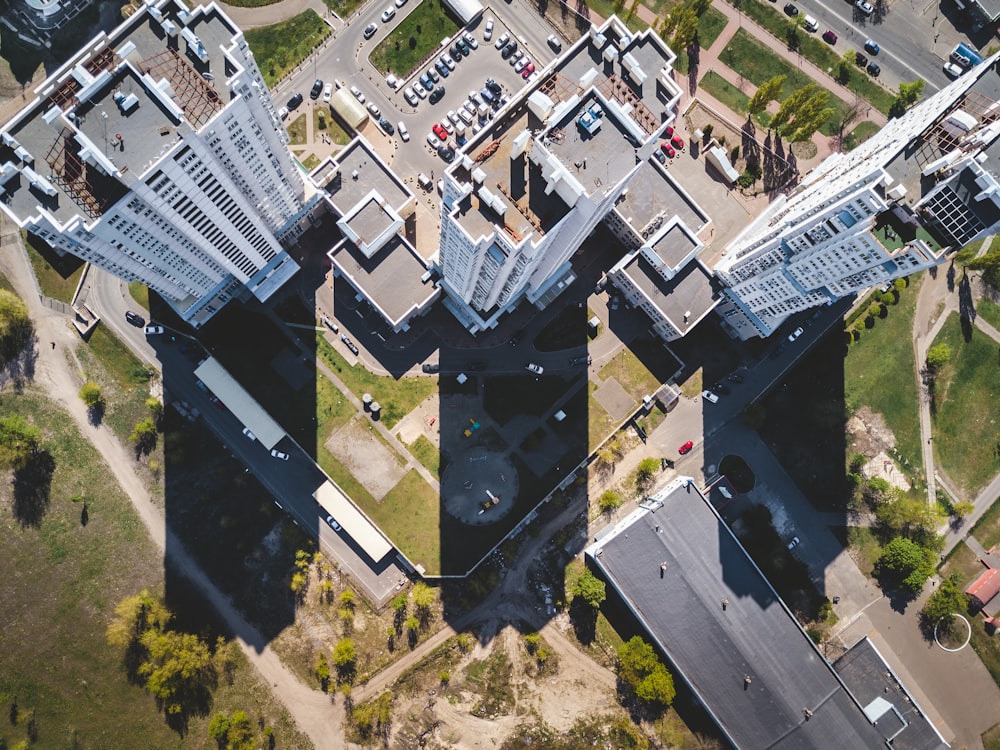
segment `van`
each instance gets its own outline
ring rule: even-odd
[[[488,105],[484,103],[479,105],[477,109],[477,114],[479,119],[483,120],[487,119],[490,109]]]
[[[810,15],[805,15],[803,20],[803,24],[807,31],[812,32],[816,32],[818,29],[818,23],[816,19]]]
[[[433,184],[432,180],[424,173],[419,173],[417,177],[417,182],[419,187],[424,190],[428,191],[432,188]]]
[[[485,87],[481,90],[480,94],[486,104],[492,105],[495,100],[495,96],[491,90],[487,87]]]

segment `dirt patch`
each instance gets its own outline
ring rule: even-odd
[[[887,453],[895,448],[896,440],[892,431],[887,425],[883,416],[867,407],[862,407],[847,421],[846,430],[852,452],[860,453],[871,459],[882,453]]]
[[[440,401],[439,396],[436,392],[420,403],[398,423],[396,434],[400,441],[409,446],[422,435],[428,438],[437,448],[439,444],[439,425]]]
[[[361,482],[373,497],[380,501],[402,478],[406,469],[406,465],[401,458],[375,435],[370,425],[362,424],[358,418],[354,418],[342,428],[331,433],[325,444],[327,448],[350,472],[357,480]]]

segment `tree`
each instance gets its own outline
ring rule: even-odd
[[[99,385],[91,381],[87,381],[81,388],[79,395],[87,407],[92,410],[100,406],[103,401],[101,390]]]
[[[145,678],[145,687],[158,701],[168,715],[180,715],[205,704],[210,690],[215,685],[216,675],[212,655],[207,645],[195,634],[149,629],[141,636],[140,641],[147,652],[147,659],[139,666],[138,675]]]
[[[208,729],[209,737],[215,741],[220,749],[225,748],[230,724],[229,716],[223,712],[219,712],[211,719]]]
[[[896,536],[904,536],[920,545],[929,549],[940,549],[942,538],[936,534],[937,521],[925,499],[910,496],[895,490],[890,500],[875,508],[876,519]]]
[[[424,582],[417,582],[412,589],[412,594],[414,606],[418,611],[427,610],[433,605],[436,597],[434,590]]]
[[[954,574],[943,580],[941,584],[927,600],[920,614],[921,626],[927,634],[932,635],[936,625],[939,633],[943,630],[949,633],[954,624],[953,614],[962,614],[967,612],[969,603],[966,594],[962,591],[957,574]]]
[[[11,469],[18,470],[24,468],[31,457],[39,451],[41,436],[40,430],[27,422],[19,415],[14,415],[7,417],[0,417],[0,469]]]
[[[601,512],[605,514],[609,514],[611,513],[622,505],[621,497],[615,492],[611,490],[607,490],[599,497],[599,504]]]
[[[756,115],[765,110],[770,101],[776,100],[780,93],[787,76],[785,75],[778,75],[763,83],[751,98],[747,106],[750,115]]]
[[[840,83],[846,85],[849,81],[857,59],[856,51],[852,49],[847,49],[838,62],[836,80]]]
[[[872,477],[865,482],[863,494],[866,500],[872,507],[876,507],[895,499],[895,494],[892,487],[887,480],[881,477]]]
[[[571,593],[574,600],[578,597],[595,609],[599,608],[606,598],[606,587],[604,582],[594,576],[589,569],[585,569],[583,573],[576,581],[573,586]]]
[[[657,459],[650,457],[641,460],[637,469],[636,480],[636,484],[638,491],[645,491],[652,482],[654,476],[660,465]]]
[[[320,653],[314,670],[324,692],[327,690],[331,674],[330,673],[330,666],[325,653]]]
[[[342,607],[353,611],[355,604],[355,595],[353,591],[349,589],[345,589],[339,596],[339,601]]]
[[[973,259],[964,264],[967,269],[972,270],[978,270],[983,272],[983,279],[987,284],[995,289],[1000,289],[1000,248],[994,247],[982,256]]]
[[[922,79],[909,83],[900,83],[898,92],[889,109],[889,118],[895,118],[901,117],[920,97],[924,90],[926,82]]]
[[[332,657],[334,665],[340,674],[345,674],[353,671],[356,658],[356,649],[354,641],[349,638],[344,638],[339,641],[334,648]]]
[[[656,705],[669,706],[675,697],[675,690],[671,675],[655,653],[652,646],[637,635],[618,648],[617,674],[620,680],[643,702]]]
[[[4,367],[24,350],[33,335],[33,328],[26,305],[14,294],[6,290],[0,289],[0,368]]]
[[[974,512],[975,508],[974,504],[968,501],[960,501],[952,505],[952,513],[959,518],[966,518]]]
[[[946,364],[950,361],[952,353],[951,348],[947,343],[942,343],[932,346],[928,351],[926,357],[926,364],[927,368],[930,372],[936,374]]]
[[[156,445],[157,437],[157,428],[152,418],[146,418],[136,423],[130,436],[130,440],[139,454],[147,454],[151,452]]]
[[[895,537],[885,547],[876,564],[876,570],[890,585],[898,584],[906,591],[915,594],[921,590],[928,577],[933,574],[934,555],[931,551],[923,548],[906,537]]]
[[[161,401],[155,397],[151,396],[145,402],[147,409],[149,409],[151,417],[158,427],[161,423],[163,412],[163,405]]]

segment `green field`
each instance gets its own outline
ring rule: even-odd
[[[700,15],[698,25],[698,45],[701,50],[709,49],[725,28],[729,17],[709,6],[704,14]],[[680,73],[686,74],[689,70],[688,55],[682,50],[675,50],[677,57],[673,67]],[[656,10],[657,14],[662,16],[663,12]],[[666,5],[662,1],[660,5]],[[678,3],[670,3],[671,6]]]
[[[369,60],[383,75],[393,71],[398,77],[405,78],[432,53],[438,50],[441,39],[450,38],[458,31],[459,26],[446,9],[441,0],[424,0],[396,25],[388,36],[370,53]]]
[[[141,282],[129,282],[128,287],[129,293],[133,300],[145,311],[149,311],[149,291],[147,286]]]
[[[349,143],[351,139],[351,135],[344,130],[330,112],[329,108],[321,107],[316,107],[314,110],[314,134],[315,140],[319,140],[319,135],[325,132],[335,144],[342,145]]]
[[[1000,372],[998,367],[997,342],[972,326],[970,341],[965,340],[958,314],[952,312],[934,343],[946,343],[952,348],[951,360],[938,376],[935,391],[936,409],[932,409],[935,458],[964,493],[964,499],[971,500],[1000,470],[1000,445],[997,426],[1000,422]]]
[[[741,28],[719,55],[720,61],[758,87],[778,75],[786,75],[780,99],[784,100],[794,92],[813,82],[810,77],[781,57],[773,52],[763,43]],[[834,112],[826,123],[820,128],[820,132],[828,136],[837,134],[838,129],[837,124],[849,106],[831,92],[828,106],[833,108]]]
[[[407,446],[410,451],[416,459],[436,477],[440,477],[440,462],[441,464],[440,452],[426,436],[421,435],[411,444]]]
[[[430,486],[416,470],[410,469],[391,491],[379,502],[362,506],[364,510],[387,536],[415,563],[423,564],[427,569],[428,574],[435,575],[440,573],[440,534],[441,518],[439,493]]]
[[[641,360],[628,348],[623,348],[615,357],[604,365],[598,374],[603,381],[613,377],[637,402],[641,401],[644,395],[651,394],[659,388],[660,383]]]
[[[289,135],[289,143],[293,146],[305,145],[307,141],[307,115],[303,113],[286,125],[286,129]]]
[[[703,89],[709,94],[717,99],[724,105],[734,112],[745,115],[748,111],[749,97],[713,70],[708,70],[699,82],[699,87]]]
[[[42,240],[22,231],[21,236],[42,294],[53,299],[69,304],[71,303],[85,266],[83,261],[73,257],[58,258],[52,250],[46,246]]]
[[[267,85],[272,88],[309,55],[331,33],[331,29],[315,11],[309,9],[288,20],[273,25],[247,30],[245,36]]]
[[[844,396],[848,411],[852,413],[863,406],[869,406],[874,412],[883,414],[888,426],[895,434],[897,451],[910,464],[906,472],[912,476],[922,475],[922,467],[917,394],[913,351],[911,340],[913,317],[917,295],[924,276],[920,276],[902,291],[899,303],[890,307],[887,318],[876,320],[873,328],[864,332],[860,340],[850,346],[844,365]]]
[[[0,485],[3,508],[0,518],[4,542],[0,547],[0,567],[5,573],[0,584],[4,605],[0,610],[0,624],[5,646],[0,652],[0,692],[6,713],[16,695],[19,720],[0,722],[0,741],[11,748],[26,739],[28,717],[33,711],[39,734],[31,748],[58,750],[71,747],[128,750],[139,747],[208,750],[217,747],[207,734],[208,717],[192,717],[184,735],[170,729],[149,694],[128,682],[117,657],[106,644],[105,632],[118,602],[144,588],[163,589],[163,560],[131,505],[92,445],[79,434],[71,417],[30,387],[20,396],[5,390],[1,396],[4,414],[19,414],[43,430],[43,445],[54,465],[47,503],[38,526],[21,526],[10,511],[10,483]],[[309,747],[308,739],[299,734],[241,656],[231,684],[222,679],[211,706],[212,711],[246,710],[252,717],[262,716],[275,730],[278,747]],[[72,495],[87,498],[86,516],[81,502],[72,502]]]
[[[982,298],[978,303],[976,309],[977,314],[996,328],[1000,329],[1000,305],[993,301],[987,298]]]
[[[860,123],[844,137],[844,149],[850,150],[861,144],[881,129],[877,124],[870,121],[864,121]]]
[[[363,0],[323,0],[329,10],[337,15],[342,19],[346,20],[352,14],[363,4]]]

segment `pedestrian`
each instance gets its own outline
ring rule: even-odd
[[[56,345],[54,341],[51,341],[51,347],[54,351]]]
[[[729,604],[729,602],[728,598],[723,598],[721,604],[723,611],[726,611]]]
[[[745,674],[744,679],[744,690],[747,691],[752,682],[752,678],[749,674]]]

